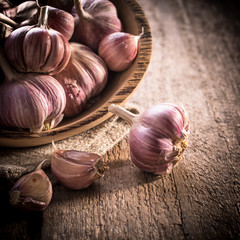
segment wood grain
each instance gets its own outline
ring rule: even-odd
[[[240,43],[240,6],[238,1],[196,0],[151,0],[147,1],[139,0],[149,21],[153,36],[153,54],[149,68],[143,80],[128,102],[138,106],[140,110],[161,102],[169,102],[182,103],[189,113],[191,122],[191,132],[187,150],[184,159],[173,171],[170,175],[156,177],[138,170],[130,161],[127,137],[117,145],[105,156],[105,161],[110,165],[110,170],[98,181],[88,189],[81,191],[70,191],[59,185],[55,185],[53,199],[49,207],[41,214],[22,214],[3,204],[1,211],[5,215],[1,220],[0,235],[1,239],[16,239],[16,235],[22,239],[152,239],[220,240],[240,239],[240,182],[239,178],[240,168],[240,127],[239,123],[240,117],[239,107],[240,97],[240,53],[239,49]],[[6,195],[1,192],[2,202]],[[34,152],[29,152],[30,156],[34,156]],[[6,215],[4,208],[8,210]]]

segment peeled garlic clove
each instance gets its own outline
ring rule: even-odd
[[[16,182],[12,188],[9,193],[10,197],[10,203],[14,206],[21,209],[25,210],[36,211],[43,211],[49,204],[52,198],[52,185],[49,179],[40,166],[34,172],[27,174],[22,177]]]
[[[5,53],[7,58],[18,72],[29,72],[55,74],[61,71],[67,64],[69,60],[70,56],[70,47],[68,42],[64,36],[60,33],[52,29],[48,29],[47,22],[48,11],[48,7],[42,7],[40,13],[39,22],[37,26],[27,26],[21,27],[15,30],[10,34],[6,40],[4,47]]]
[[[88,0],[90,1],[82,0],[74,0],[74,6],[72,13],[75,19],[75,28],[73,36],[71,40],[73,42],[77,42],[85,44],[95,51],[97,52],[100,41],[106,36],[114,32],[120,32],[122,29],[122,25],[120,20],[117,15],[117,10],[113,3],[107,0]]]
[[[70,43],[71,49],[71,56],[67,66],[66,65],[65,69],[58,74],[54,76],[62,85],[65,91],[66,97],[66,107],[64,111],[64,116],[70,117],[74,116],[78,114],[83,110],[86,105],[88,100],[93,97],[97,95],[102,91],[105,86],[107,82],[108,75],[108,71],[106,66],[102,59],[96,54],[88,47],[78,43]]]
[[[139,115],[131,113],[119,106],[110,104],[109,111],[121,117],[127,121],[132,125],[129,134],[129,141],[131,160],[139,169],[156,174],[170,174],[173,168],[182,158],[187,145],[187,141],[189,133],[189,117],[183,106],[179,106],[175,104],[167,103],[163,103],[148,109]]]
[[[61,184],[71,189],[78,190],[86,188],[98,179],[102,177],[104,172],[107,167],[102,161],[100,156],[96,154],[81,151],[69,150],[61,150],[55,149],[54,153],[52,154],[51,167],[53,173]]]
[[[99,45],[98,52],[99,56],[103,59],[110,70],[115,71],[123,71],[127,69],[132,65],[133,61],[136,57],[138,49],[138,44],[139,40],[142,35],[143,34],[141,34],[137,36],[127,33],[121,32],[118,32],[110,34],[103,39],[102,40]]]

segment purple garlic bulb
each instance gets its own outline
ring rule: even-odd
[[[136,115],[117,105],[110,105],[109,111],[121,117],[127,121],[132,125],[130,130],[129,137],[130,154],[132,162],[141,170],[155,174],[170,174],[173,168],[183,157],[183,153],[187,146],[187,141],[189,133],[189,117],[183,106],[179,106],[171,103],[163,103],[146,110],[140,115]]]
[[[34,74],[26,74],[17,80],[9,81],[5,80],[0,86],[0,127],[8,129],[18,129],[29,130],[32,132],[39,132],[43,130],[48,130],[58,125],[63,117],[62,113],[66,104],[66,97],[63,88],[59,82],[51,76]]]
[[[118,32],[122,30],[122,25],[120,20],[117,15],[117,9],[111,1],[107,0],[74,0],[74,5],[72,13],[75,19],[75,29],[71,41],[74,42],[78,42],[89,46],[93,50],[97,52],[100,41],[106,36],[114,32]]]
[[[59,32],[55,30],[49,28],[47,23],[48,17],[48,6],[46,6],[41,8],[38,24],[33,26],[25,26],[15,29],[7,38],[4,44],[4,48],[5,54],[8,60],[15,69],[20,72],[27,73],[39,73],[48,74],[52,75],[58,73],[64,69],[68,62],[70,57],[70,47],[69,43],[65,37]]]
[[[63,71],[53,76],[60,82],[63,87],[65,91],[66,97],[66,106],[64,110],[64,115],[67,117],[71,117],[75,116],[81,112],[86,106],[88,100],[93,97],[97,96],[104,88],[107,82],[108,76],[108,72],[107,67],[103,60],[88,47],[82,44],[78,43],[70,43],[71,51],[71,56],[68,64]]]
[[[99,56],[103,59],[110,70],[115,71],[123,71],[129,68],[132,64],[137,55],[138,50],[139,40],[143,34],[143,33],[140,34],[136,36],[128,33],[122,32],[116,32],[111,34],[110,34],[103,38],[99,45],[98,52]]]
[[[30,73],[28,74],[16,72],[9,64],[0,48],[0,66],[6,78],[0,84],[0,127],[6,129],[14,129],[27,130],[31,132],[39,132],[43,130],[48,130],[58,125],[63,117],[63,113],[66,103],[66,96],[62,85],[54,78],[47,75]]]

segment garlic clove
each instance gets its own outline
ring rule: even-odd
[[[25,175],[18,180],[11,189],[9,193],[10,197],[10,203],[14,206],[21,209],[25,210],[36,211],[43,211],[49,204],[51,200],[52,196],[52,185],[49,179],[40,166],[33,172]]]
[[[100,159],[100,156],[96,154],[79,151],[70,150],[66,151],[62,150],[55,150],[54,155],[56,157],[62,161],[57,161],[58,167],[62,169],[61,173],[65,173],[70,175],[75,173],[79,171],[84,173],[88,171],[89,167],[90,166],[95,163]],[[53,164],[55,163],[57,162],[53,162]],[[71,162],[71,164],[68,163]]]
[[[122,25],[120,20],[117,15],[117,10],[113,3],[107,0],[92,0],[88,1],[82,0],[74,0],[74,7],[72,11],[72,15],[74,16],[75,20],[75,29],[71,41],[74,42],[78,42],[84,44],[88,46],[93,50],[97,52],[100,41],[106,36],[114,32],[120,32],[122,29]]]
[[[70,174],[66,173],[64,174],[58,170],[56,168],[55,172],[53,169],[53,173],[61,184],[66,187],[73,190],[79,190],[84,189],[88,187],[93,184],[96,180],[100,178],[102,176],[99,176],[96,172],[89,169],[84,172],[84,174]],[[82,170],[78,172],[83,172],[83,170]]]
[[[86,188],[98,179],[103,176],[104,171],[107,169],[106,165],[102,161],[100,156],[96,154],[81,151],[67,150],[59,150],[54,147],[55,149],[52,155],[51,166],[52,171],[61,184],[71,189],[77,190]]]
[[[11,64],[12,65],[13,65],[16,70],[21,70],[25,72],[27,71],[25,64],[24,65],[25,61],[24,56],[23,57],[22,51],[17,51],[19,50],[19,46],[22,45],[24,40],[25,34],[30,28],[30,26],[24,26],[24,27],[16,29],[10,34],[5,42],[5,46],[4,46],[6,54],[5,54]],[[18,41],[14,41],[14,39],[18,39]]]
[[[129,143],[131,159],[134,164],[140,169],[144,171],[156,174],[169,174],[178,162],[182,160],[184,151],[187,147],[187,143],[189,132],[189,117],[183,106],[167,103],[163,103],[146,110],[142,114],[138,115],[131,113],[117,105],[110,105],[109,110],[110,111],[128,121],[131,125],[129,136]]]
[[[46,61],[47,60],[52,48],[50,36],[48,32],[41,28],[31,28],[25,33],[24,38],[22,43],[23,47],[23,54],[26,72],[40,72],[42,69],[42,67]],[[45,69],[43,70],[47,72],[49,71],[49,67]],[[54,61],[54,66],[56,65]],[[21,31],[21,28],[18,29]]]
[[[98,52],[99,56],[103,59],[110,70],[115,71],[123,71],[129,68],[132,64],[137,55],[138,47],[139,40],[143,34],[142,33],[137,36],[127,33],[121,32],[118,32],[110,34],[103,39],[102,40],[99,45]]]

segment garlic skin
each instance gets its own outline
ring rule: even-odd
[[[63,117],[63,113],[66,103],[66,96],[63,88],[59,82],[51,76],[39,74],[30,74],[18,73],[13,69],[11,67],[7,61],[2,51],[0,51],[0,66],[2,69],[5,76],[4,81],[0,83],[0,128],[10,129],[27,130],[31,132],[38,132],[50,129],[58,125]]]
[[[9,192],[11,205],[20,209],[30,211],[42,211],[46,209],[50,202],[52,198],[52,185],[49,179],[42,169],[41,170],[41,165],[33,172],[25,175],[20,178],[14,185]]]
[[[118,32],[110,34],[109,35],[102,39],[102,40],[99,45],[98,52],[99,56],[103,59],[110,70],[118,72],[123,71],[129,68],[132,64],[137,55],[139,39],[141,38],[142,34],[141,34],[137,36],[127,33],[123,32]]]
[[[189,117],[183,106],[179,106],[171,103],[162,103],[147,110],[140,115],[135,115],[116,105],[110,105],[109,111],[112,112],[126,120],[132,125],[129,134],[129,143],[131,160],[141,170],[155,174],[170,174],[173,168],[183,157],[183,153],[186,149],[189,132]]]
[[[69,60],[70,56],[70,47],[68,42],[64,36],[60,33],[52,29],[48,29],[47,24],[47,7],[42,7],[39,20],[39,24],[36,26],[24,26],[17,29],[12,32],[8,37],[5,42],[4,49],[6,56],[8,60],[17,71],[26,73],[30,72],[41,73],[47,73],[52,75],[57,73],[61,71],[67,64]]]
[[[93,50],[97,52],[100,41],[106,36],[114,32],[120,32],[122,29],[122,25],[120,20],[117,15],[117,10],[115,6],[110,1],[106,0],[74,0],[74,7],[72,11],[72,15],[74,16],[75,20],[75,28],[73,36],[71,40],[73,42],[77,42],[82,43],[88,46]]]
[[[104,88],[107,82],[108,74],[107,67],[101,58],[96,54],[88,47],[84,45],[77,43],[70,43],[71,49],[71,56],[67,66],[66,65],[65,69],[58,74],[53,76],[62,84],[65,91],[66,97],[66,106],[64,110],[64,115],[67,117],[72,117],[77,115],[83,110],[86,105],[88,100],[93,97],[98,95]]]
[[[56,178],[58,179],[61,184],[68,188],[75,190],[85,189],[92,184],[98,179],[102,177],[104,172],[107,168],[105,164],[102,161],[100,156],[96,154],[81,151],[69,150],[59,150],[55,148],[53,155],[52,153],[51,165],[51,169]]]

